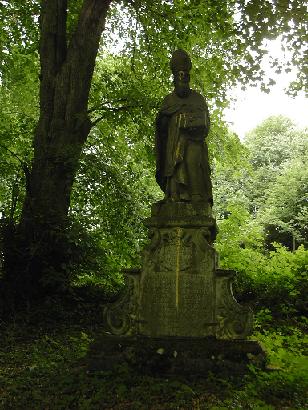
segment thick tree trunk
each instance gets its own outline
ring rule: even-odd
[[[41,27],[40,50],[41,72],[40,101],[40,116],[34,139],[34,157],[18,231],[20,240],[19,245],[23,247],[22,256],[14,269],[15,281],[19,276],[18,287],[26,285],[26,292],[33,293],[35,288],[40,289],[48,270],[60,271],[63,260],[63,241],[59,239],[65,230],[72,186],[83,145],[89,133],[91,126],[87,113],[87,105],[92,77],[101,34],[104,28],[107,13],[111,0],[84,0],[75,32],[67,46],[66,26],[67,0],[43,0],[40,23]]]

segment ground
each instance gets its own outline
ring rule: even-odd
[[[181,375],[167,376],[159,373],[153,374],[130,368],[126,363],[118,364],[113,371],[92,370],[89,366],[89,349],[102,327],[102,305],[96,301],[87,302],[81,299],[63,303],[58,300],[50,300],[43,306],[20,313],[1,322],[0,359],[0,409],[9,409],[127,409],[213,409],[305,409],[308,404],[308,385],[307,358],[303,354],[303,347],[300,335],[295,331],[287,337],[277,330],[266,331],[257,333],[269,352],[268,370],[262,371],[252,364],[245,375],[207,373],[199,376]]]

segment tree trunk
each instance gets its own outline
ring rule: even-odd
[[[26,196],[18,229],[19,245],[23,247],[17,262],[11,258],[16,257],[16,252],[11,252],[8,264],[13,275],[12,266],[14,261],[14,280],[16,286],[29,294],[40,292],[48,275],[47,282],[57,282],[56,278],[51,278],[53,272],[61,271],[64,259],[63,249],[65,245],[62,239],[65,231],[72,187],[82,149],[91,128],[91,124],[87,114],[88,99],[98,47],[111,0],[84,0],[76,27],[68,45],[67,42],[66,28],[67,10],[67,0],[42,0],[40,26],[41,33],[40,42],[41,81],[40,88],[40,116],[34,139],[34,155],[31,172],[28,180]],[[59,281],[63,284],[63,274]]]
[[[292,251],[295,252],[296,248],[296,241],[294,233],[292,231]]]

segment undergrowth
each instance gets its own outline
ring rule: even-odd
[[[62,310],[57,321],[41,320],[46,312],[43,308],[41,314],[17,316],[15,322],[1,323],[0,360],[0,409],[9,409],[111,409],[197,409],[305,409],[308,404],[308,362],[306,348],[307,337],[303,336],[305,325],[295,326],[274,327],[264,312],[257,315],[256,331],[253,337],[262,343],[268,353],[268,370],[265,371],[251,365],[245,377],[240,377],[230,374],[227,378],[211,373],[196,377],[179,376],[167,377],[138,373],[124,365],[119,366],[113,371],[89,371],[88,362],[89,348],[101,327],[101,317],[102,307],[96,302],[90,310],[90,303],[84,305],[80,302],[79,315]],[[267,321],[267,330],[262,329],[261,320]]]

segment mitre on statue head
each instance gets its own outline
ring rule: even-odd
[[[179,49],[174,52],[173,53],[170,62],[170,66],[172,73],[175,73],[181,71],[187,71],[189,72],[191,70],[192,66],[191,60],[187,52],[181,49]]]

